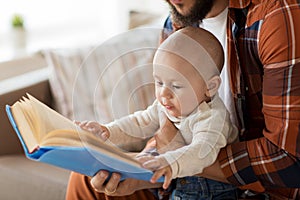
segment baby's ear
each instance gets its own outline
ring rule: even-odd
[[[206,96],[209,97],[213,97],[217,92],[221,83],[221,80],[219,76],[214,76],[209,80],[207,82],[207,87]]]

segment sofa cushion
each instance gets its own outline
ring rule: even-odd
[[[83,120],[96,120],[102,123],[105,123],[138,110],[146,108],[154,99],[154,91],[152,73],[152,59],[155,51],[158,45],[158,38],[160,30],[151,28],[144,28],[142,29],[134,29],[123,34],[118,35],[94,47],[88,47],[69,50],[65,49],[52,49],[44,52],[49,66],[52,71],[50,79],[50,84],[56,104],[56,109],[61,113],[70,119]]]
[[[37,162],[32,161],[28,159],[22,155],[12,155],[10,156],[1,156],[0,159],[0,189],[1,199],[7,199],[22,200],[26,199],[35,200],[61,200],[65,199],[65,194],[67,186],[69,176],[70,172],[66,170],[45,164]]]

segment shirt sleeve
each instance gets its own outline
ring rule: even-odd
[[[265,127],[262,133],[264,137],[229,145],[221,151],[218,159],[225,175],[230,182],[245,189],[249,189],[260,192],[270,188],[279,187],[300,188],[300,183],[299,179],[294,177],[300,177],[300,81],[300,21],[295,19],[300,15],[299,3],[295,1],[290,1],[290,5],[285,5],[267,12],[268,14],[260,25],[258,48],[259,56],[264,67],[262,96]]]
[[[144,147],[146,140],[150,138],[158,130],[159,126],[159,114],[157,106],[158,106],[156,101],[145,110],[138,111],[130,115],[121,118],[110,123],[106,125],[110,133],[110,137],[109,140],[114,144],[126,150],[130,151],[134,150],[135,151],[140,150]]]
[[[191,143],[174,151],[170,151],[160,156],[165,158],[170,165],[172,169],[172,174],[173,178],[179,177],[192,176],[202,172],[204,168],[214,163],[217,157],[219,152],[222,147],[226,146],[227,141],[237,137],[237,130],[231,123],[229,116],[229,114],[220,99],[214,101],[214,108],[210,108],[206,103],[200,105],[200,109],[201,111],[194,116],[191,116],[189,120],[190,122],[185,125],[188,127],[181,127],[180,130],[185,129],[186,134],[193,134],[193,138]]]

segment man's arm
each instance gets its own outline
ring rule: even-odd
[[[287,2],[275,1],[279,4],[269,4],[266,16],[260,22],[259,26],[257,46],[259,59],[264,66],[262,93],[264,122],[265,126],[262,133],[263,137],[230,145],[221,151],[219,158],[220,165],[229,182],[243,188],[259,191],[276,187],[287,187],[300,188],[300,180],[294,178],[300,176],[300,125],[300,25],[299,20],[295,20],[300,13],[299,4],[295,1],[288,1],[290,5],[280,5],[279,2],[284,3]],[[251,16],[255,15],[255,11],[250,10]],[[256,11],[262,9],[256,7]]]

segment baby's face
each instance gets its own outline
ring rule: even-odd
[[[183,59],[176,55],[164,52],[161,52],[156,55],[153,65],[153,74],[155,82],[155,92],[157,100],[164,106],[169,114],[175,117],[184,117],[188,115],[206,98],[205,93],[208,90],[204,81],[197,71],[192,65]]]

